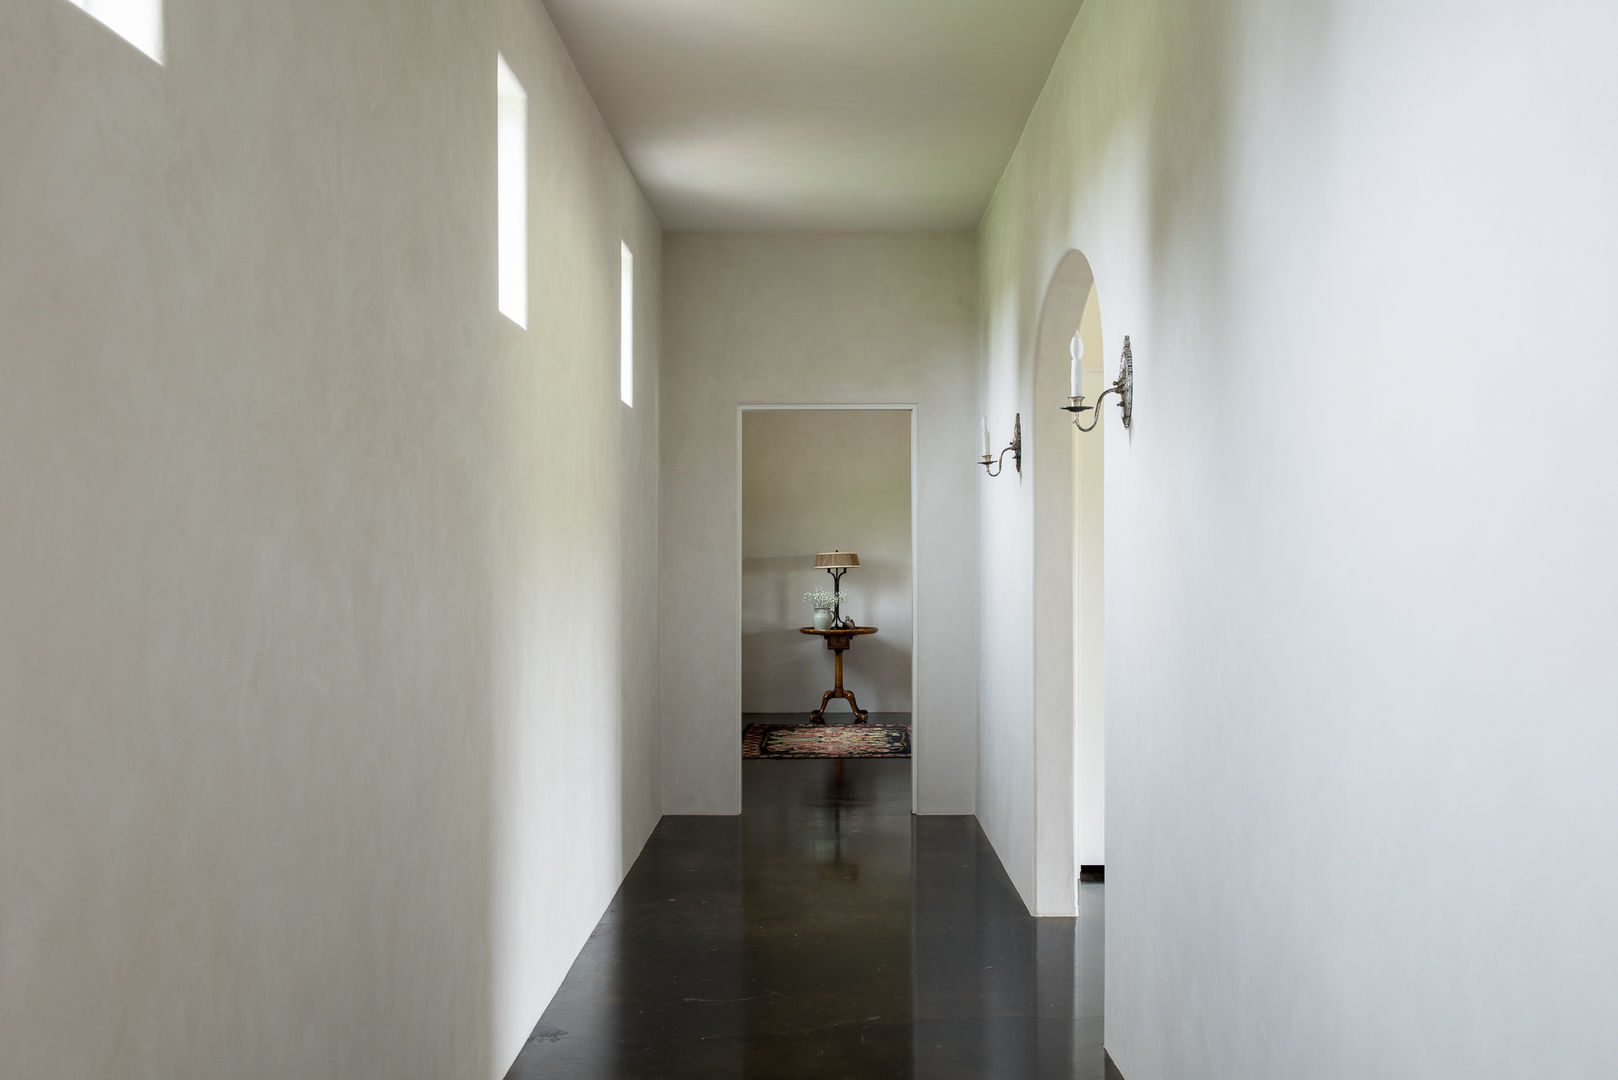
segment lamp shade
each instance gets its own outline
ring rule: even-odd
[[[861,566],[858,554],[853,552],[843,552],[837,551],[829,553],[820,553],[816,555],[814,565],[815,569],[826,569],[856,567]]]

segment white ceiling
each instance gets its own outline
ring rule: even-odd
[[[671,230],[943,230],[975,227],[1082,0],[544,0],[577,66],[664,227]]]

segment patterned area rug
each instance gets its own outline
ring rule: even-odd
[[[743,758],[911,758],[910,728],[906,725],[788,725],[748,724],[743,732]]]

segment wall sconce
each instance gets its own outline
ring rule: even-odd
[[[1080,364],[1084,348],[1076,332],[1069,350],[1072,358],[1070,403],[1062,408],[1072,414],[1075,426],[1082,432],[1088,432],[1094,429],[1099,420],[1099,406],[1108,394],[1117,394],[1119,399],[1117,403],[1121,409],[1123,426],[1127,429],[1131,427],[1133,391],[1132,355],[1129,335],[1125,335],[1118,378],[1097,399],[1095,407],[1083,404]],[[1080,414],[1093,409],[1098,413],[1087,428],[1080,423]]]
[[[990,435],[986,415],[983,419],[982,433],[983,447],[983,455],[979,462],[985,468],[988,475],[992,477],[998,476],[1003,470],[1003,458],[1008,451],[1013,454],[1016,469],[1020,476],[1021,468],[1021,451],[1020,412],[1015,417],[1013,439],[1009,445],[1000,452],[998,460],[994,457],[991,448]]]

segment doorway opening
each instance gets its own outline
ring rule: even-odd
[[[1034,701],[1036,760],[1036,900],[1039,914],[1062,915],[1076,911],[1079,879],[1102,880],[1105,861],[1104,584],[1104,447],[1113,418],[1104,411],[1092,431],[1080,433],[1062,410],[1050,408],[1036,415],[1032,433],[1035,593]],[[1094,402],[1104,386],[1105,348],[1094,274],[1084,254],[1070,250],[1057,267],[1046,292],[1038,330],[1033,390],[1035,402],[1059,402],[1071,396],[1075,365],[1086,401]]]
[[[743,406],[740,419],[741,471],[740,569],[741,681],[740,752],[744,758],[768,760],[772,768],[796,758],[907,758],[914,806],[915,650],[914,408],[908,405],[832,406]],[[819,592],[825,611],[808,595]]]

